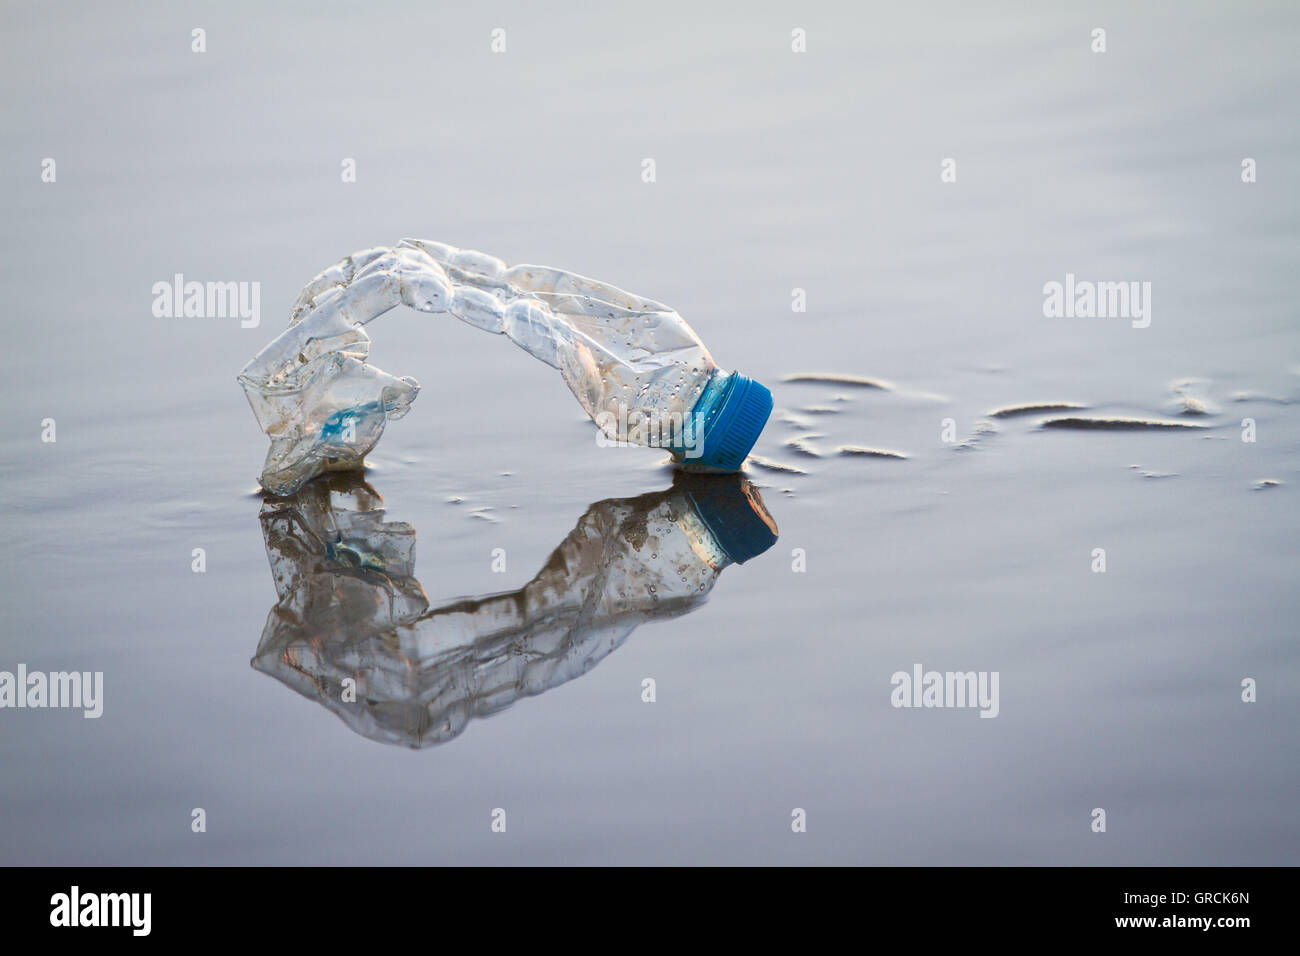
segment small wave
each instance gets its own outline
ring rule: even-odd
[[[907,454],[888,450],[870,448],[861,446],[845,445],[837,447],[838,454],[845,456],[870,457],[905,460],[909,457]]]
[[[822,454],[810,444],[809,439],[822,436],[807,435],[787,440],[783,445],[792,450],[801,456],[813,458],[821,458]]]
[[[1070,417],[1066,418],[1049,419],[1039,423],[1043,428],[1059,428],[1081,430],[1150,430],[1173,429],[1200,429],[1207,426],[1187,422],[1157,419],[1115,417],[1111,418],[1093,418]]]
[[[773,472],[787,474],[806,475],[807,472],[795,466],[782,463],[756,455],[750,455],[747,461],[762,469]]]
[[[891,390],[892,386],[888,383],[860,376],[826,373],[804,373],[784,376],[783,381],[788,383],[805,384],[837,384],[855,387],[882,390]]]
[[[1061,411],[1080,410],[1089,407],[1082,404],[1066,402],[1058,403],[1034,403],[1006,406],[988,413],[991,418],[1007,418],[1040,413]]]
[[[1139,465],[1134,464],[1129,466],[1129,468],[1136,471],[1143,479],[1156,480],[1174,477],[1178,477],[1176,473],[1168,472],[1160,472],[1144,469]]]
[[[1212,411],[1207,401],[1193,394],[1191,390],[1199,384],[1198,380],[1189,379],[1174,383],[1173,390],[1175,397],[1172,405],[1178,414],[1186,416],[1203,416],[1210,415]]]
[[[987,419],[980,419],[973,424],[970,437],[953,446],[955,451],[969,451],[977,449],[986,438],[997,433],[997,428],[993,422]]]
[[[777,414],[777,420],[782,423],[791,427],[806,430],[814,427],[811,421],[801,417],[794,413],[782,411]]]
[[[1247,402],[1286,405],[1294,404],[1292,400],[1287,398],[1277,396],[1248,392],[1236,392],[1232,397],[1232,401],[1237,402]]]

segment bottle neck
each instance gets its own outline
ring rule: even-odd
[[[688,416],[681,442],[675,444],[669,448],[676,460],[689,462],[698,459],[703,455],[705,438],[716,423],[734,387],[736,378],[733,372],[718,369],[713,372]]]

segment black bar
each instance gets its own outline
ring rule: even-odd
[[[602,924],[621,925],[656,936],[704,922],[742,937],[763,933],[775,923],[819,933],[840,923],[858,939],[885,930],[910,932],[921,945],[944,939],[980,940],[1130,936],[1142,941],[1239,940],[1256,930],[1282,931],[1290,917],[1282,915],[1296,873],[1290,868],[837,868],[816,872],[786,869],[620,869],[614,873],[539,873],[527,868],[460,871],[410,868],[10,868],[12,887],[0,904],[6,934],[77,935],[77,939],[255,939],[260,944],[283,938],[286,942],[373,943],[413,933],[431,943],[452,926],[491,938],[508,927],[543,938],[558,930],[586,933]],[[70,911],[74,885],[84,914],[98,913],[102,894],[149,894],[148,935],[143,934],[143,895],[128,910],[121,896],[111,898],[105,913],[120,910],[119,926],[51,925]]]

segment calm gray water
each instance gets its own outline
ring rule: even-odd
[[[1296,298],[1300,12],[1290,3],[887,7],[636,4],[560,15],[507,4],[472,12],[400,5],[176,8],[53,3],[9,8],[3,22],[3,279],[10,361],[5,373],[2,669],[103,671],[103,717],[53,709],[0,711],[0,863],[502,863],[1277,864],[1298,862],[1300,351]],[[778,407],[748,470],[781,534],[767,553],[722,572],[706,599],[674,616],[650,616],[587,673],[469,724],[445,743],[416,749],[372,739],[284,681],[251,666],[277,598],[256,490],[266,447],[234,375],[280,329],[302,284],[346,253],[415,235],[578,271],[673,305],[720,362],[772,386]],[[504,341],[446,317],[398,310],[372,324],[374,364],[424,385],[409,416],[390,425],[365,477],[387,514],[415,534],[414,575],[432,607],[523,587],[594,506],[671,488],[658,451],[604,448],[556,373]],[[891,675],[914,667],[1000,674],[1000,712],[891,707]],[[154,317],[152,286],[178,273],[191,280],[260,282],[261,320]],[[1045,318],[1043,285],[1078,280],[1151,282],[1149,328],[1122,318]],[[1123,430],[1041,427],[1061,416],[1172,420],[1199,428]],[[1029,402],[1080,403],[1086,410],[991,418],[992,410]],[[783,380],[808,373],[866,376],[892,388]],[[842,455],[841,445],[896,451],[907,458]],[[807,52],[792,52],[792,29],[807,30]],[[1106,53],[1091,52],[1093,28],[1106,29]]]

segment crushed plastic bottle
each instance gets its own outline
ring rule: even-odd
[[[375,248],[351,255],[318,275],[303,290],[293,308],[289,327],[247,364],[238,376],[260,426],[272,441],[260,479],[265,490],[287,496],[319,473],[358,468],[382,435],[386,421],[404,416],[420,389],[415,379],[394,377],[366,363],[370,339],[362,326],[401,303],[431,314],[447,312],[480,329],[505,335],[528,353],[556,369],[608,441],[664,448],[682,465],[701,471],[739,471],[773,408],[770,391],[742,374],[720,370],[688,324],[668,306],[576,274],[534,264],[509,267],[495,257],[434,242],[406,239],[393,248]]]
[[[615,649],[644,621],[678,617],[704,604],[722,570],[764,552],[776,541],[777,530],[756,489],[742,477],[679,474],[669,490],[592,504],[534,578],[517,591],[458,600],[433,609],[414,574],[416,530],[406,523],[386,521],[379,495],[355,473],[313,482],[289,499],[266,498],[259,518],[279,600],[269,614],[252,665],[335,713],[355,732],[375,740],[418,749],[457,737],[471,718],[491,715],[523,697],[540,694],[586,673]]]

